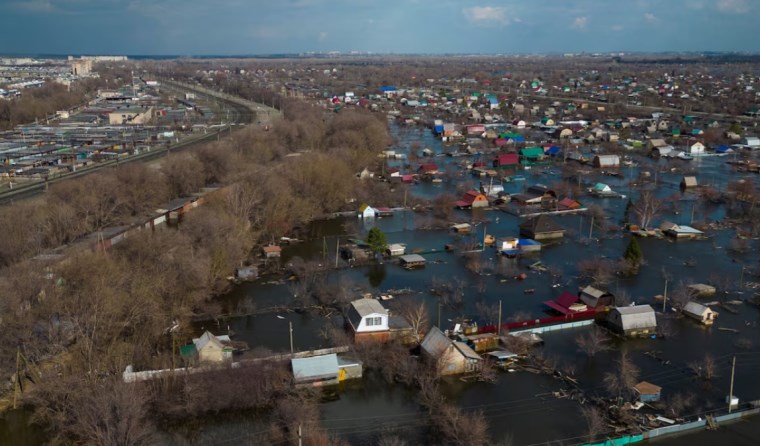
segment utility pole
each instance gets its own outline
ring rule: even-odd
[[[591,219],[591,223],[589,233],[589,240],[591,240],[593,232],[594,220],[594,216],[592,215]]]
[[[695,201],[692,205],[691,213],[690,224],[691,225],[693,225],[695,211],[695,207],[696,203]]]
[[[439,300],[438,305],[438,326],[440,329],[441,323],[441,304]]]
[[[17,347],[16,366],[16,377],[14,388],[13,405],[13,409],[17,409],[17,397],[20,390],[20,376],[21,376],[19,371],[20,367],[20,347]]]
[[[500,332],[502,323],[501,324],[502,318],[502,300],[500,300],[499,303],[498,321],[497,330],[497,336],[500,336]]]
[[[339,236],[336,240],[336,249],[335,262],[335,266],[336,270],[338,268],[339,256]]]
[[[734,355],[732,359],[732,367],[730,384],[729,399],[728,403],[729,405],[728,412],[731,413],[732,411],[734,379],[735,368],[736,356]]]
[[[302,426],[299,422],[298,431],[298,446],[302,446]]]
[[[663,308],[662,312],[665,313],[666,309],[667,293],[668,280],[666,277],[665,281],[665,285],[663,297]]]
[[[292,321],[289,321],[289,332],[290,342],[290,346],[291,356],[294,352],[293,337],[293,332]]]

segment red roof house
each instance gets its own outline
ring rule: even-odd
[[[505,154],[501,154],[496,157],[493,162],[493,167],[504,167],[519,166],[519,161],[518,154],[514,153],[509,153]]]
[[[487,197],[483,194],[475,190],[471,190],[466,192],[461,200],[454,202],[455,206],[459,208],[471,208],[486,207],[489,203]]]
[[[545,301],[544,304],[553,309],[563,314],[564,315],[580,311],[586,311],[587,309],[585,304],[578,303],[579,297],[576,295],[569,292],[565,291],[556,300],[550,301]]]
[[[434,163],[425,163],[427,164],[422,164],[418,169],[418,173],[425,174],[434,174],[438,172],[438,166]]]

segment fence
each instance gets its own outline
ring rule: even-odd
[[[591,325],[595,322],[592,318],[587,320],[585,320],[560,324],[555,325],[551,325],[526,329],[520,330],[513,330],[509,332],[513,334],[526,333],[533,333],[538,334],[572,328],[586,326]]]
[[[614,439],[609,439],[602,442],[590,443],[583,444],[582,446],[622,446],[637,443],[642,441],[659,437],[678,433],[682,433],[697,429],[704,429],[707,425],[707,419],[699,419],[692,422],[653,429],[638,435],[632,435]],[[719,416],[714,417],[716,423],[732,421],[742,418],[760,414],[760,408],[756,406],[760,403],[756,401],[748,403],[748,407],[755,407]]]
[[[531,320],[502,324],[502,330],[517,331],[522,331],[519,329],[526,329],[532,327],[549,325],[554,324],[564,325],[569,322],[574,321],[589,320],[593,320],[597,312],[594,308],[586,311],[570,313],[562,316],[547,317],[547,318]],[[492,333],[497,331],[497,325],[489,325],[482,327],[479,331],[479,333]],[[570,327],[562,327],[566,328]]]
[[[643,435],[634,435],[632,436],[627,436],[615,439],[606,440],[602,442],[592,443],[588,443],[581,446],[622,446],[630,444],[637,443],[643,441],[644,437]]]

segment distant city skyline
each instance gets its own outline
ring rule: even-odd
[[[10,0],[0,4],[0,53],[15,54],[243,55],[340,51],[346,53],[353,51],[379,53],[483,53],[676,52],[720,51],[758,52],[756,28],[760,15],[760,2],[753,0],[554,0],[383,0],[87,0]]]

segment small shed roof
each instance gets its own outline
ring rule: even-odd
[[[517,354],[510,351],[504,350],[501,350],[497,351],[493,351],[486,354],[498,360],[504,360],[506,359],[518,357],[518,355]]]
[[[455,347],[464,357],[468,359],[472,359],[481,360],[482,358],[469,346],[466,343],[459,341],[454,342]]]
[[[684,176],[682,180],[682,182],[683,186],[688,187],[695,187],[698,185],[697,180],[695,176]]]
[[[655,395],[660,393],[662,389],[661,387],[645,381],[642,381],[634,386],[634,388],[639,394],[646,395]]]
[[[291,361],[294,377],[298,380],[309,380],[329,378],[337,376],[339,371],[337,354],[332,354],[303,358],[293,358]]]
[[[403,263],[410,263],[425,262],[425,258],[418,254],[408,254],[399,257]]]
[[[696,302],[690,301],[684,306],[683,311],[690,314],[698,316],[702,316],[706,312],[711,312],[712,310],[706,306]]]
[[[607,293],[592,286],[587,286],[581,291],[582,293],[596,298],[600,298],[606,295]]]

